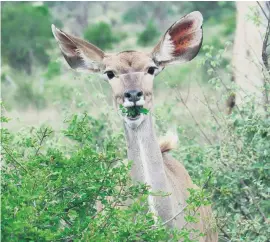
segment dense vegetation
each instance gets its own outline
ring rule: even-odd
[[[109,51],[144,48],[148,45],[147,52],[157,42],[159,37],[175,20],[193,10],[200,10],[204,17],[204,43],[199,55],[188,65],[168,67],[155,80],[156,106],[154,113],[158,135],[162,136],[173,126],[179,137],[179,146],[172,154],[185,165],[195,183],[204,189],[191,191],[192,196],[188,202],[186,221],[190,223],[197,219],[191,213],[199,206],[211,202],[216,218],[221,241],[244,241],[267,242],[270,236],[269,226],[270,204],[269,196],[270,132],[269,107],[263,107],[254,96],[247,96],[241,106],[236,106],[230,115],[225,115],[224,108],[228,96],[238,92],[238,87],[232,82],[231,56],[236,17],[234,2],[134,2],[126,4],[114,2],[87,2],[7,3],[2,4],[1,14],[2,28],[2,72],[1,76],[3,108],[1,136],[2,148],[2,218],[1,235],[3,241],[174,241],[181,238],[185,241],[190,241],[189,234],[204,236],[185,228],[180,231],[168,230],[161,220],[156,225],[152,215],[147,209],[148,187],[144,184],[132,184],[129,177],[131,161],[126,161],[125,140],[117,114],[112,107],[109,87],[95,75],[78,74],[68,70],[50,30],[51,22]]]

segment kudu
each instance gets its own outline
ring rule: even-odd
[[[64,57],[72,69],[103,73],[106,79],[112,88],[114,104],[117,108],[121,105],[127,108],[137,106],[147,108],[150,112],[146,115],[139,113],[134,116],[122,116],[123,120],[128,150],[128,159],[133,161],[131,173],[133,180],[149,184],[151,187],[152,191],[163,191],[172,195],[166,196],[149,196],[148,202],[150,210],[156,215],[160,216],[164,221],[168,221],[184,207],[189,194],[186,188],[195,188],[188,173],[182,164],[170,156],[167,152],[173,148],[173,140],[167,140],[159,145],[154,129],[151,112],[153,108],[153,81],[155,76],[169,64],[182,63],[189,61],[195,57],[199,51],[202,43],[202,26],[203,18],[200,12],[192,12],[173,24],[150,53],[145,53],[137,51],[124,51],[119,53],[113,54],[106,53],[94,45],[64,32],[52,25],[52,29],[54,36],[58,43]],[[199,217],[199,222],[189,226],[193,228],[198,229],[207,235],[199,240],[208,242],[217,241],[217,233],[208,226],[212,216],[211,208],[207,207],[202,207],[198,209]],[[184,213],[180,213],[176,218],[167,223],[170,227],[182,228],[186,223],[184,219]]]

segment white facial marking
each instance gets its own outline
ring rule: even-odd
[[[126,107],[124,108],[131,107],[135,106],[134,102],[130,102],[126,97],[124,100],[123,106]],[[144,97],[141,97],[139,101],[136,102],[136,105],[139,106],[143,106],[145,103]]]
[[[125,108],[129,107],[133,107],[134,106],[134,102],[130,102],[126,97],[123,104],[123,105]]]
[[[124,120],[131,129],[135,129],[142,123],[144,119],[144,115],[143,114],[139,114],[141,115],[135,120],[132,120],[127,117],[124,117]]]
[[[145,101],[143,97],[138,101],[137,100],[136,105],[139,106],[143,106],[145,103]]]

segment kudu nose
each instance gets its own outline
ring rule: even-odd
[[[142,91],[134,90],[130,90],[124,93],[124,97],[128,99],[130,102],[134,102],[134,103],[140,100],[143,95],[143,92]]]

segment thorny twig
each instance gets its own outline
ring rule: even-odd
[[[177,217],[185,210],[188,205],[187,203],[181,210],[172,217],[166,221],[162,224],[163,226],[175,219],[177,218],[175,217]]]
[[[217,226],[219,229],[224,235],[224,237],[228,240],[226,241],[231,241],[230,238],[230,237],[223,228],[224,227],[220,227],[217,223]]]
[[[244,181],[245,180],[241,179],[240,182],[244,187],[246,187],[250,195],[252,200],[253,200],[254,205],[256,206],[264,221],[265,222],[267,222],[267,219],[261,208],[255,200],[255,198],[253,194],[253,193],[248,186]],[[245,192],[246,195],[249,200],[250,200],[250,199],[247,192]]]
[[[183,212],[188,205],[187,203],[183,208],[172,217],[163,223],[162,224],[163,226],[167,224],[168,223],[173,220]],[[207,179],[205,183],[203,184],[202,189],[205,189],[207,187],[210,180],[212,176],[212,172],[210,172]],[[195,214],[198,210],[200,207],[200,206],[195,210],[193,215],[195,215]],[[187,221],[186,224],[182,227],[184,228],[188,223]]]
[[[6,147],[2,145],[2,147],[5,151],[15,163],[19,165],[25,172],[29,173],[29,172],[20,162],[16,160],[12,154],[10,153]]]
[[[37,156],[42,146],[44,139],[49,136],[52,132],[52,131],[47,128],[45,128],[41,135],[41,137],[38,136],[39,142],[39,144],[35,154],[35,156]]]
[[[219,127],[220,129],[221,127],[221,126],[218,121],[214,112],[210,106],[210,105],[206,96],[204,92],[202,87],[197,79],[196,78],[197,83],[199,86],[206,102],[206,105],[207,107],[210,111],[211,115]]]
[[[256,1],[264,15],[268,21],[270,21],[270,17],[268,17],[264,10],[259,1]]]
[[[211,141],[210,140],[201,128],[199,124],[192,113],[189,108],[184,101],[183,97],[182,96],[180,91],[178,91],[175,89],[176,93],[177,92],[178,96],[176,97],[179,101],[178,97],[179,95],[180,100],[188,111],[193,120],[198,128],[205,138],[210,145],[212,145]]]

